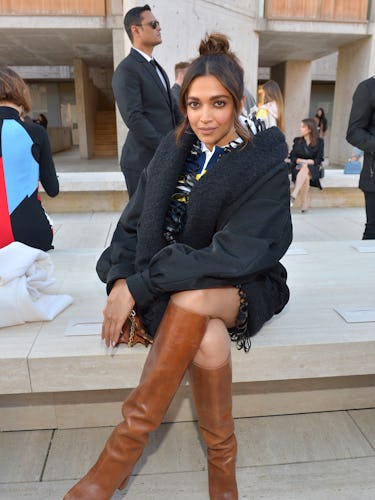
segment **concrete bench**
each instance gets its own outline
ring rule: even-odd
[[[60,195],[52,199],[41,192],[42,199],[47,211],[52,212],[107,211],[122,210],[128,198],[123,174],[119,171],[116,172],[59,172]],[[325,169],[326,174],[322,182],[323,190],[310,189],[312,207],[318,207],[363,206],[363,194],[358,188],[359,175],[345,175],[342,169]]]
[[[123,174],[119,171],[102,172],[98,171],[92,172],[59,172],[58,175],[60,186],[60,192],[58,196],[54,198],[47,197],[41,187],[41,197],[46,210],[50,212],[76,212],[99,211],[121,211],[128,200],[128,195]]]
[[[233,346],[234,413],[236,417],[373,407],[375,403],[375,323],[346,323],[333,307],[374,305],[373,290],[375,279],[374,253],[360,253],[353,246],[356,242],[339,242],[308,242],[295,244],[283,259],[288,270],[291,300],[283,312],[271,320],[253,340],[250,352],[246,354]],[[121,344],[114,356],[107,354],[97,335],[83,336],[64,336],[71,321],[99,321],[106,298],[104,286],[97,278],[94,270],[98,249],[63,250],[51,252],[56,268],[56,283],[50,292],[71,293],[75,303],[50,322],[28,324],[0,329],[0,430],[112,425],[118,421],[120,402],[137,383],[148,351],[141,345],[131,349]],[[166,420],[188,420],[194,417],[189,398],[188,387],[183,384],[166,417]]]

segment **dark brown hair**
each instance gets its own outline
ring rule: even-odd
[[[175,74],[175,78],[177,78],[178,73],[182,70],[186,70],[190,65],[191,63],[186,61],[183,61],[176,63],[174,67]]]
[[[144,6],[140,7],[135,7],[129,10],[126,14],[124,18],[124,27],[127,34],[131,42],[133,42],[133,35],[131,30],[131,26],[141,24],[143,12],[147,11],[151,11],[150,5],[146,4]]]
[[[307,118],[302,120],[302,123],[306,126],[307,126],[310,132],[310,143],[313,147],[317,145],[319,138],[319,132],[317,128],[317,124],[313,118]]]
[[[4,66],[0,66],[0,101],[7,101],[18,106],[22,106],[24,113],[28,113],[31,108],[31,100],[28,87],[22,78],[14,71],[8,67]]]
[[[239,117],[242,107],[242,100],[244,93],[244,72],[236,55],[230,50],[228,38],[224,34],[213,33],[207,36],[200,42],[199,51],[200,56],[193,61],[186,73],[181,88],[179,101],[180,107],[184,115],[184,120],[176,131],[177,140],[181,140],[183,135],[189,126],[189,122],[187,116],[187,94],[192,83],[195,78],[203,76],[215,76],[223,86],[230,94],[233,100],[234,108],[234,126],[237,134],[246,142],[252,139],[252,134],[240,122]]]

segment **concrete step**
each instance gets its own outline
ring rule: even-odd
[[[247,354],[232,347],[233,369],[234,416],[242,417],[375,407],[375,374],[374,370],[375,344],[374,322],[346,323],[334,307],[370,306],[375,270],[372,253],[355,250],[353,241],[305,242],[292,246],[283,260],[288,271],[291,300],[281,314],[273,318],[252,341],[252,348]],[[78,249],[56,250],[51,253],[55,266],[56,284],[49,293],[70,293],[75,303],[50,322],[39,322],[0,329],[0,394],[2,430],[41,428],[64,428],[113,425],[118,421],[121,403],[131,389],[137,385],[148,351],[141,345],[131,349],[123,345],[108,354],[100,342],[101,314],[106,298],[105,288],[93,271],[100,249]],[[188,385],[183,383],[166,416],[166,421],[190,421],[195,418]],[[84,243],[97,236],[89,227],[84,233],[81,227],[67,224],[66,237],[74,238],[76,229]],[[76,323],[91,324],[92,335],[67,335]],[[103,238],[110,239],[114,224],[110,231],[103,229]]]
[[[44,206],[48,212],[53,213],[103,211],[122,211],[128,199],[125,181],[122,173],[118,170],[109,172],[61,172],[58,174],[60,186],[60,194],[55,198],[50,198],[41,190],[41,198]]]
[[[119,170],[111,172],[59,172],[60,192],[58,197],[51,199],[41,191],[41,197],[48,212],[77,212],[122,210],[128,198],[123,174]],[[310,189],[311,207],[355,207],[364,205],[363,193],[358,188],[359,175],[345,175],[342,170],[333,170],[326,169],[326,177],[322,180],[323,190],[314,188]],[[300,209],[298,199],[292,211]],[[97,154],[108,150],[100,149]]]

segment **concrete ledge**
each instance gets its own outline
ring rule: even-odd
[[[125,184],[123,174],[119,171],[100,172],[96,171],[92,172],[62,172],[58,173],[60,184],[60,192],[69,192],[73,191],[77,192],[92,191],[124,191]],[[343,169],[325,169],[325,176],[321,181],[323,188],[358,188],[359,174],[348,175],[343,173]]]
[[[62,172],[58,173],[60,184],[60,194],[55,198],[49,198],[41,189],[41,197],[47,212],[65,212],[100,211],[121,211],[128,200],[128,196],[123,175],[120,171],[97,172]],[[342,169],[326,169],[326,174],[322,182],[323,190],[310,189],[311,207],[331,207],[360,206],[364,205],[363,193],[358,188],[359,175],[345,175]],[[294,207],[299,208],[298,201]]]
[[[62,213],[69,212],[110,211],[122,211],[128,199],[128,195],[123,174],[119,172],[61,172],[58,174],[60,186],[60,194],[55,198],[51,198],[46,195],[42,188],[40,193],[43,205],[48,212]]]
[[[274,414],[290,411],[320,411],[375,406],[375,323],[347,323],[333,310],[335,306],[371,305],[372,288],[375,278],[374,253],[360,253],[348,242],[307,242],[298,244],[307,254],[288,253],[284,259],[289,275],[291,300],[283,312],[271,320],[253,340],[252,350],[246,354],[233,347],[233,376],[237,415]],[[99,282],[94,271],[98,250],[84,249],[51,252],[56,268],[56,284],[51,292],[72,294],[75,303],[51,322],[35,323],[0,329],[0,402],[3,425],[7,427],[40,426],[40,419],[49,421],[53,428],[57,424],[56,415],[64,416],[72,427],[77,418],[80,425],[84,414],[88,416],[89,408],[98,410],[97,417],[90,418],[97,425],[106,425],[115,413],[118,418],[119,400],[137,384],[148,350],[140,346],[130,349],[123,345],[118,348],[114,356],[109,355],[101,344],[99,336],[65,336],[69,323],[80,319],[100,321],[102,309],[106,299],[104,285]],[[182,387],[169,413],[168,419],[180,419],[193,418],[186,388]],[[35,420],[25,419],[28,410]]]

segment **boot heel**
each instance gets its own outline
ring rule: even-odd
[[[127,478],[129,477],[125,478],[123,482],[122,482],[118,488],[118,490],[122,490],[125,489],[127,483],[129,478]]]

